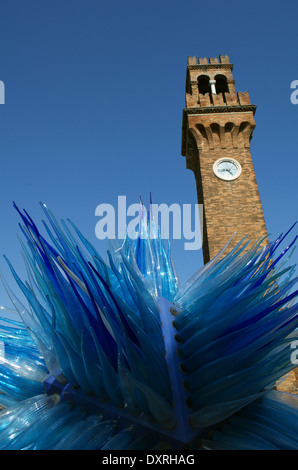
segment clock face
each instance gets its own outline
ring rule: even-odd
[[[215,162],[213,166],[213,170],[216,176],[221,179],[224,180],[229,181],[234,180],[240,176],[241,172],[241,165],[235,160],[231,158],[221,158]]]

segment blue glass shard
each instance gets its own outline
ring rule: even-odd
[[[88,449],[122,449],[156,447],[163,440],[174,449],[186,443],[204,448],[245,448],[248,444],[255,448],[298,448],[296,439],[286,430],[295,428],[293,417],[297,417],[297,401],[286,402],[283,394],[275,394],[272,387],[296,366],[291,359],[295,342],[298,338],[298,314],[295,266],[287,266],[296,238],[283,250],[281,246],[289,232],[262,248],[260,240],[251,247],[246,237],[224,256],[228,246],[181,287],[172,260],[169,242],[162,239],[151,212],[146,211],[141,199],[138,237],[133,240],[127,237],[122,245],[110,246],[107,264],[71,221],[59,224],[49,209],[42,203],[47,222],[43,222],[44,237],[28,213],[15,207],[22,221],[21,232],[26,241],[21,243],[28,275],[28,280],[21,280],[10,262],[6,259],[16,284],[30,306],[24,306],[5,283],[5,287],[21,320],[0,326],[0,340],[3,344],[0,365],[0,403],[9,407],[0,414],[0,448],[15,449],[77,448]],[[48,396],[58,391],[62,403]],[[45,390],[44,403],[40,397],[45,386]],[[52,383],[47,374],[56,378]]]

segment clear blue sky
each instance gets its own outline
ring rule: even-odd
[[[100,251],[105,251],[107,243],[98,241],[95,236],[95,207],[101,203],[116,203],[118,195],[126,195],[129,203],[137,202],[141,193],[146,204],[151,190],[155,203],[197,203],[194,175],[186,167],[180,150],[187,56],[210,57],[228,53],[233,64],[237,91],[249,91],[252,103],[257,105],[256,126],[251,149],[268,231],[275,237],[288,229],[297,218],[297,152],[298,106],[290,102],[290,83],[298,78],[297,26],[298,8],[296,1],[217,1],[212,2],[165,0],[138,1],[60,0],[9,0],[1,3],[0,26],[0,78],[5,84],[6,104],[0,106],[1,216],[0,250],[7,255],[21,273],[23,265],[17,236],[19,219],[12,206],[12,200],[27,210],[38,223],[43,216],[39,201],[46,202],[57,217],[71,218]],[[174,243],[173,250],[178,273],[184,282],[202,263],[201,252],[184,252],[183,241]],[[0,303],[7,304],[4,292],[0,285]],[[6,263],[0,258],[0,269],[7,276]]]

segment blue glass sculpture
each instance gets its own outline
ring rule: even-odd
[[[28,274],[27,281],[22,281],[7,258],[7,263],[27,305],[2,281],[21,321],[1,317],[0,340],[3,345],[0,366],[0,402],[5,408],[0,414],[0,449],[176,449],[186,444],[192,449],[298,449],[297,419],[298,415],[298,397],[276,391],[275,384],[295,367],[291,360],[291,346],[298,336],[298,321],[294,273],[295,266],[287,266],[296,238],[284,249],[280,248],[288,233],[265,247],[261,247],[261,240],[248,249],[248,243],[245,239],[226,255],[223,250],[181,287],[172,261],[169,243],[161,239],[155,221],[140,214],[139,235],[134,241],[127,237],[123,245],[108,249],[108,264],[70,220],[58,223],[47,206],[41,203],[46,219],[43,223],[46,236],[42,235],[28,213],[15,207],[21,219],[22,243]]]

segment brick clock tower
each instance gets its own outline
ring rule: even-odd
[[[220,55],[219,59],[188,57],[186,84],[186,106],[183,112],[182,139],[182,155],[186,157],[186,167],[194,172],[196,182],[198,203],[203,205],[203,258],[205,263],[216,256],[236,231],[229,249],[246,236],[252,243],[264,237],[263,245],[268,244],[268,236],[250,151],[250,143],[255,126],[254,115],[257,107],[251,104],[248,92],[236,92],[232,71],[233,67],[227,55]],[[298,368],[276,388],[289,392],[297,393]]]
[[[182,155],[186,157],[187,168],[193,170],[196,180],[198,202],[203,205],[203,257],[205,263],[212,259],[235,233],[231,247],[247,235],[249,240],[254,241],[262,237],[267,237],[265,222],[250,151],[250,143],[255,126],[254,115],[257,107],[250,103],[248,92],[242,93],[236,91],[232,73],[233,67],[227,55],[216,58],[204,59],[193,57],[188,58],[186,85],[186,106],[183,112],[182,143]],[[269,241],[265,238],[264,245]]]

